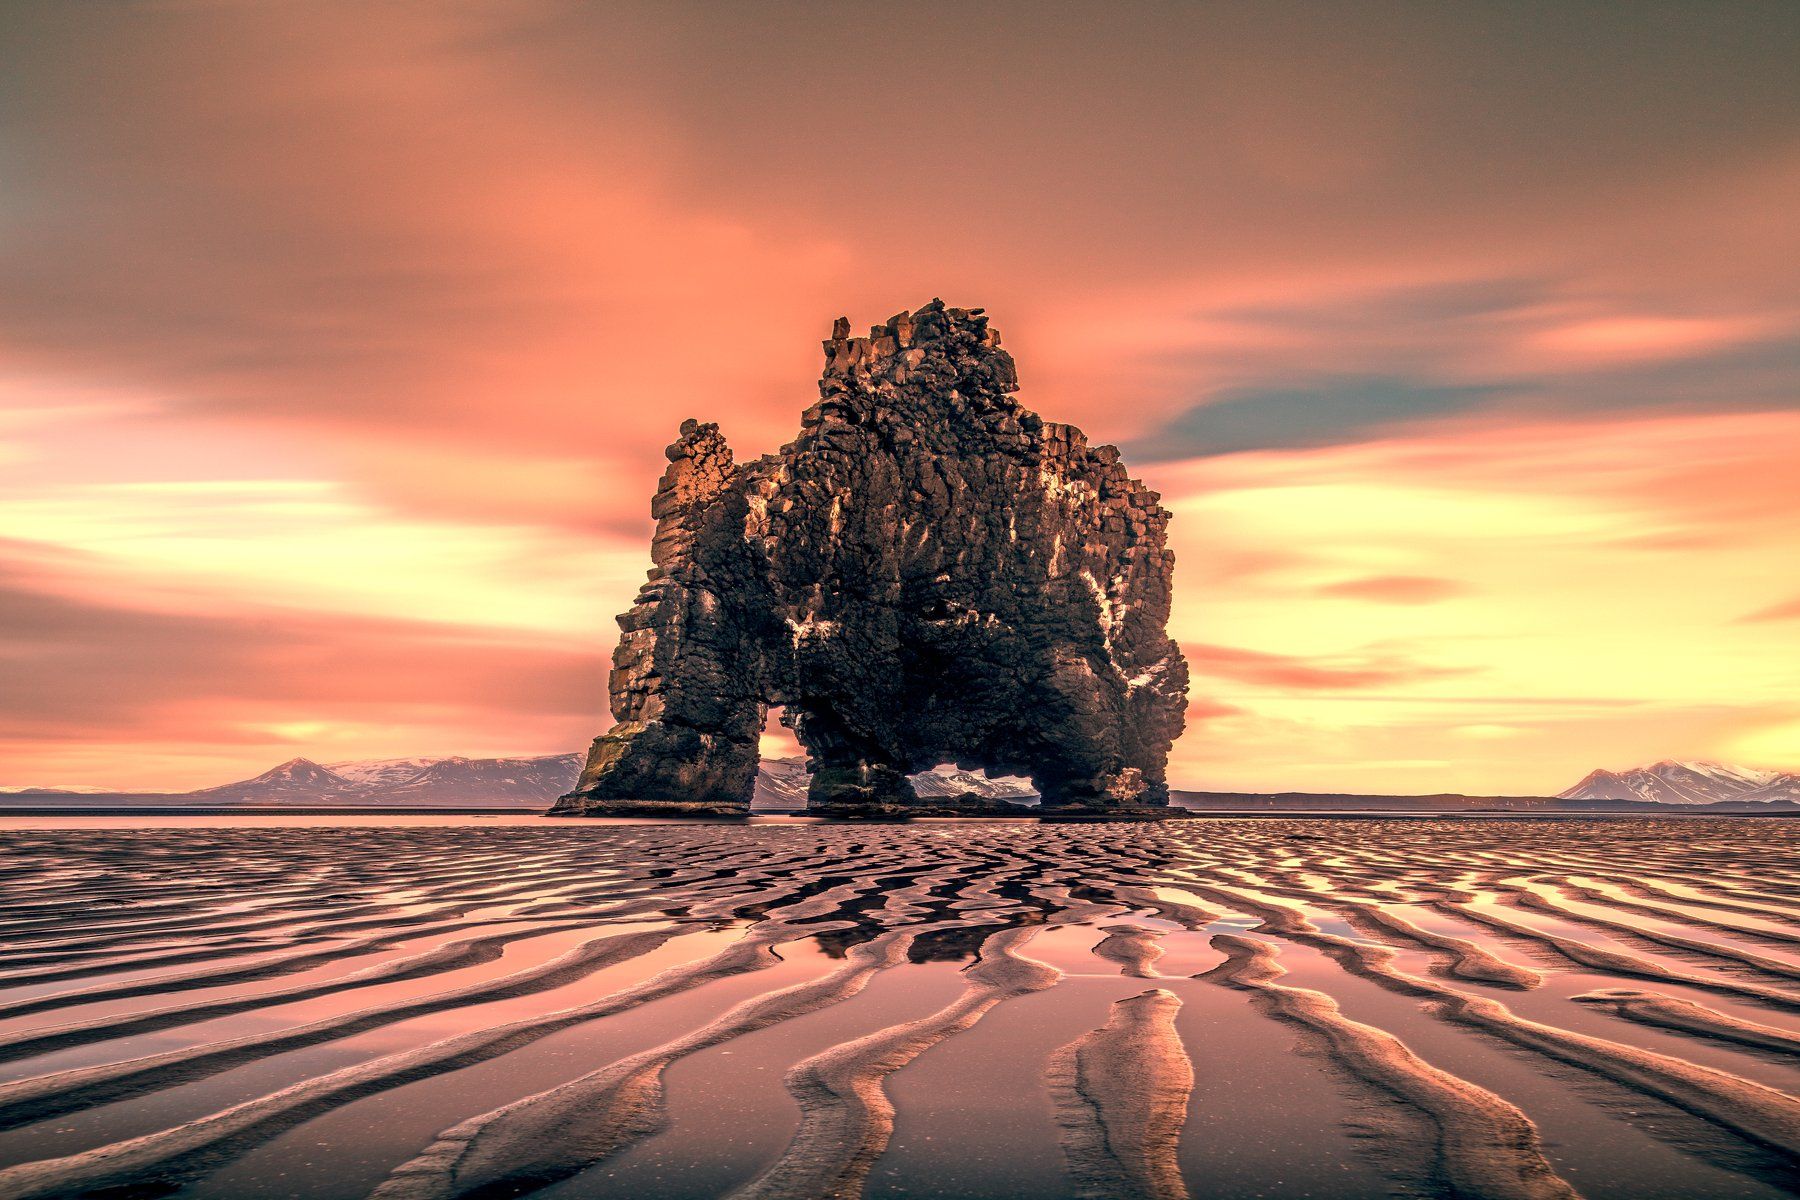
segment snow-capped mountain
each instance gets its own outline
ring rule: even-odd
[[[1777,776],[1771,782],[1742,795],[1738,799],[1770,802],[1784,800],[1800,803],[1800,773],[1784,773]]]
[[[312,802],[335,799],[358,788],[351,780],[305,758],[293,758],[250,779],[188,793],[194,798],[217,803],[263,803]]]
[[[454,757],[431,762],[410,779],[383,787],[381,794],[384,800],[425,804],[506,801],[548,802],[573,789],[585,760],[585,754],[568,754],[542,757],[481,759]]]
[[[380,787],[403,783],[412,779],[439,760],[428,757],[411,757],[329,763],[324,765],[331,772],[356,784],[371,787]]]
[[[548,803],[573,787],[584,760],[580,754],[507,759],[419,758],[351,761],[324,766],[304,758],[295,758],[251,779],[185,794],[194,802],[265,804],[294,803],[360,804],[399,803],[428,805],[506,802]]]
[[[1800,798],[1800,775],[1712,762],[1666,760],[1620,772],[1596,770],[1573,787],[1561,793],[1559,798],[1583,800],[1637,800],[1669,804],[1706,804],[1724,801],[1765,801]]]

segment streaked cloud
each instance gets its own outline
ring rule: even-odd
[[[1738,620],[1753,623],[1791,620],[1800,619],[1800,596],[1796,598],[1772,605],[1745,615]]]
[[[1431,603],[1461,594],[1466,589],[1455,580],[1434,576],[1406,575],[1371,575],[1323,584],[1318,590],[1320,595],[1366,600],[1385,603],[1410,605]]]
[[[1468,673],[1465,669],[1409,662],[1392,654],[1362,654],[1331,658],[1306,658],[1226,646],[1184,643],[1183,650],[1195,674],[1225,680],[1302,691],[1319,691],[1374,688]]]
[[[7,571],[0,580],[0,752],[11,774],[45,785],[77,783],[126,789],[193,786],[197,764],[208,764],[222,782],[243,761],[295,753],[328,757],[379,754],[404,737],[432,752],[505,752],[514,744],[551,737],[570,747],[580,745],[604,696],[606,663],[591,645],[506,634],[489,627],[255,607],[243,607],[227,615],[160,611],[49,592]]]

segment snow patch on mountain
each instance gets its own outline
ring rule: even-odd
[[[915,792],[922,798],[931,799],[952,797],[971,793],[989,799],[1020,800],[1034,798],[1038,795],[1027,778],[1012,776],[988,776],[984,773],[962,770],[951,764],[943,764],[911,777]]]
[[[388,786],[410,781],[439,760],[429,757],[409,757],[369,760],[358,760],[325,764],[333,773],[361,786],[374,787]]]
[[[810,773],[803,758],[785,758],[781,759],[764,759],[759,766],[752,803],[753,809],[797,809],[806,807],[810,780]]]
[[[323,797],[335,797],[356,788],[351,781],[307,758],[293,758],[250,779],[193,792],[193,796],[224,802],[265,802],[308,801]]]

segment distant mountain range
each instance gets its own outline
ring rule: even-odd
[[[295,757],[248,780],[182,793],[120,793],[49,789],[0,791],[0,805],[75,808],[189,806],[206,808],[284,806],[453,808],[491,806],[543,809],[574,787],[585,759],[581,753],[517,758],[418,757],[322,763]],[[1665,761],[1620,772],[1596,771],[1559,796],[1375,795],[1368,794],[1172,792],[1172,803],[1193,810],[1227,812],[1315,812],[1328,811],[1564,813],[1601,812],[1654,814],[1674,810],[1720,813],[1800,813],[1800,774],[1710,763]],[[1037,798],[1027,779],[994,777],[943,765],[913,777],[915,789],[924,800],[967,794],[1028,804]],[[810,779],[803,758],[765,759],[758,774],[752,808],[769,811],[803,809]]]
[[[1675,805],[1708,804],[1726,802],[1760,803],[1778,801],[1800,801],[1800,773],[1790,773],[1703,761],[1663,761],[1618,772],[1597,769],[1573,787],[1559,794],[1559,798],[1573,800],[1634,800]]]
[[[1597,770],[1558,796],[1476,796],[1449,794],[1405,796],[1357,794],[1172,792],[1173,803],[1202,811],[1274,812],[1343,811],[1430,812],[1491,812],[1552,814],[1604,813],[1654,815],[1676,811],[1722,815],[1800,814],[1800,774],[1712,763],[1665,761],[1621,772]]]
[[[586,758],[582,753],[518,758],[417,757],[323,763],[296,757],[247,780],[181,793],[116,793],[50,789],[29,789],[0,793],[0,803],[99,806],[109,804],[196,806],[467,806],[503,804],[524,807],[546,806],[573,788]],[[926,799],[972,793],[988,798],[1030,801],[1037,796],[1026,780],[994,778],[944,765],[915,777],[915,790]],[[804,808],[809,778],[803,758],[765,760],[759,770],[753,806],[760,809]]]
[[[341,762],[323,765],[304,758],[291,759],[251,779],[187,793],[187,802],[229,804],[385,804],[452,805],[498,803],[545,804],[571,789],[585,760],[577,754],[516,758],[408,758]]]

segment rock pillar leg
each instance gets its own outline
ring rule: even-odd
[[[885,763],[847,762],[816,766],[810,783],[808,801],[809,811],[826,812],[833,810],[879,810],[889,807],[915,804],[918,798],[908,776],[896,767]]]
[[[651,506],[658,523],[652,546],[653,568],[632,609],[618,619],[623,633],[615,653],[610,689],[615,726],[595,742],[577,788],[559,801],[552,814],[585,815],[632,812],[747,812],[754,791],[759,739],[765,717],[763,651],[769,610],[765,572],[744,533],[747,506],[730,453],[715,425],[687,421],[667,453],[671,462]]]

